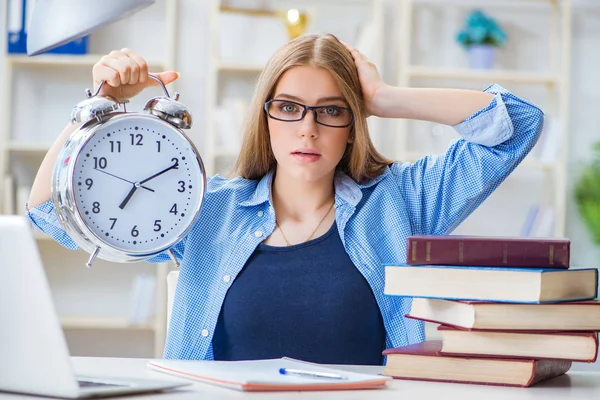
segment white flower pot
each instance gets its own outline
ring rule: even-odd
[[[470,68],[475,69],[489,69],[493,68],[495,62],[496,48],[490,45],[473,45],[468,48],[468,56]]]

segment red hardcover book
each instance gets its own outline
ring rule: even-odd
[[[460,265],[510,267],[553,268],[569,268],[570,262],[570,240],[563,238],[492,237],[455,235],[415,235],[407,237],[407,264],[420,265]]]
[[[540,331],[536,332],[516,331],[511,332],[487,330],[474,330],[466,331],[443,325],[438,327],[438,331],[442,334],[442,346],[441,353],[446,355],[476,357],[501,357],[543,359],[557,359],[592,363],[596,361],[598,353],[598,338],[596,332]]]
[[[571,368],[571,362],[563,360],[536,360],[532,359],[465,357],[448,356],[440,353],[442,346],[442,341],[428,341],[420,343],[386,350],[382,353],[387,356],[387,362],[382,374],[396,378],[403,379],[493,385],[527,387],[544,380],[565,374]]]

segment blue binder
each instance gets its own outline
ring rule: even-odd
[[[7,52],[10,54],[26,54],[27,31],[26,29],[36,0],[8,0],[7,5],[7,25],[8,41]],[[46,53],[61,54],[87,54],[88,46],[88,36],[87,36],[62,45],[49,51]]]

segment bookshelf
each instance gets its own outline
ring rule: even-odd
[[[538,144],[517,169],[455,233],[519,236],[527,216],[524,208],[540,205],[546,209],[549,217],[545,236],[565,236],[567,185],[567,139],[569,112],[571,28],[571,0],[498,0],[482,3],[469,0],[458,0],[450,2],[435,0],[399,0],[396,18],[398,22],[397,82],[400,86],[429,87],[435,86],[477,89],[481,90],[491,83],[497,83],[541,106],[546,115],[546,126]],[[474,70],[464,66],[467,57],[454,39],[468,11],[476,8],[481,9],[493,18],[500,17],[499,24],[509,31],[508,53],[495,70]],[[396,129],[394,158],[412,162],[427,154],[442,152],[449,141],[459,136],[447,129],[419,121],[400,120],[395,123]],[[437,23],[438,48],[455,50],[440,50],[441,55],[427,54],[423,29]],[[547,27],[547,31],[532,38],[536,33],[517,23],[515,17],[517,13],[535,16],[536,22]],[[513,211],[499,212],[515,195],[518,191],[519,203],[514,205]],[[540,57],[537,53],[529,59],[542,59],[537,66],[523,56],[529,50],[537,51],[540,47]],[[420,146],[414,146],[419,141],[414,132],[429,138]],[[520,176],[533,181],[529,186],[525,183],[517,184]]]
[[[554,85],[560,81],[560,75],[549,73],[539,73],[524,71],[492,71],[482,70],[478,71],[474,70],[453,68],[436,68],[417,66],[409,66],[407,74],[409,78],[454,79],[464,81],[489,81],[502,82],[525,83]]]
[[[537,96],[545,106],[546,116],[560,116],[560,149],[554,160],[540,158],[539,144],[516,170],[466,222],[472,221],[467,227],[461,226],[453,233],[492,235],[519,235],[524,213],[518,214],[512,209],[508,216],[500,210],[503,200],[505,205],[516,196],[521,197],[519,205],[533,203],[537,190],[552,198],[551,205],[554,209],[555,220],[550,232],[552,236],[564,236],[567,188],[566,139],[569,112],[568,101],[569,91],[571,23],[571,0],[496,0],[483,3],[467,0],[457,0],[450,2],[435,0],[399,0],[396,17],[399,22],[397,61],[398,65],[397,84],[404,86],[439,86],[480,89],[492,83],[498,83],[510,89],[515,86],[514,92],[522,97]],[[439,18],[440,13],[449,12],[453,21],[437,21],[446,27],[451,26],[445,33],[454,33],[463,20],[465,12],[476,7],[481,8],[493,17],[496,13],[535,12],[548,20],[549,31],[546,37],[548,69],[538,69],[522,68],[518,63],[510,69],[472,70],[451,59],[457,53],[447,53],[443,62],[436,62],[426,55],[421,54],[429,63],[419,62],[414,50],[418,45],[418,22],[423,22],[415,15],[423,8],[428,9]],[[411,148],[409,130],[421,127],[420,133],[431,133],[435,128],[430,124],[418,122],[412,124],[407,121],[396,121],[395,158],[413,162],[425,155],[444,150],[438,147],[424,146],[418,150]],[[441,336],[437,329],[437,324],[425,323],[426,338],[430,340],[440,340]],[[527,188],[529,180],[522,184],[516,184],[523,176],[534,181],[532,191]],[[452,35],[447,41],[447,47],[458,47]],[[509,40],[518,41],[520,32],[514,34]],[[441,136],[450,140],[458,136]],[[505,218],[504,222],[498,222],[498,218]]]
[[[0,198],[0,212],[7,214],[24,214],[24,204],[39,165],[57,135],[68,121],[72,107],[85,98],[84,89],[91,86],[91,67],[105,54],[114,49],[130,47],[144,55],[151,71],[175,70],[177,39],[178,0],[159,0],[152,7],[91,34],[87,55],[47,54],[34,57],[6,53],[6,26],[2,31],[1,71],[4,84],[0,93],[3,107],[0,113],[0,175],[3,194]],[[82,251],[68,251],[47,235],[33,230],[52,290],[55,304],[72,356],[162,357],[166,331],[166,276],[172,267],[170,263],[154,264],[141,263],[121,264],[98,260],[90,270],[84,266],[89,255]],[[140,111],[149,97],[162,94],[162,90],[151,88],[130,102],[127,111]],[[136,284],[142,276],[155,285],[146,285],[144,297],[135,297]],[[142,308],[145,314],[143,320],[136,319]],[[135,30],[130,29],[130,24],[135,25]],[[6,3],[0,2],[5,9]]]
[[[369,49],[360,48],[376,64],[381,67],[383,55],[384,2],[380,0],[358,0],[346,1],[338,0],[293,2],[289,0],[253,2],[250,7],[246,2],[244,8],[236,7],[225,0],[212,0],[209,12],[210,41],[206,79],[206,133],[204,137],[202,156],[209,175],[219,174],[228,175],[238,155],[241,142],[241,126],[243,122],[243,114],[251,98],[253,87],[269,56],[288,39],[284,21],[272,14],[297,7],[308,15],[308,25],[305,33],[320,32],[330,32],[351,43],[354,37],[360,38],[367,30],[367,26],[372,27],[370,45]],[[264,44],[260,49],[248,45],[249,49],[236,48],[227,48],[227,33],[238,38],[253,36],[251,40],[240,42]],[[349,23],[345,30],[328,23],[327,18],[338,17],[342,9]],[[369,123],[374,138],[380,129],[379,121],[371,117]],[[263,25],[264,29],[258,29],[243,31],[243,26],[249,21],[253,21],[255,27]]]

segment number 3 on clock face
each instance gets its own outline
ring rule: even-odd
[[[169,124],[150,117],[129,118],[115,118],[102,126],[81,149],[74,166],[72,181],[76,206],[80,216],[95,236],[111,246],[136,254],[147,254],[174,244],[178,241],[197,215],[204,191],[204,181],[202,165],[194,149],[181,133]]]

